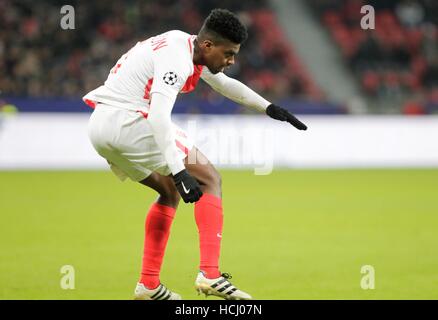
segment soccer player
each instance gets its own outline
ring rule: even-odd
[[[136,299],[169,300],[181,299],[180,295],[170,290],[161,283],[159,275],[166,246],[177,207],[181,198],[187,203],[194,203],[194,214],[199,233],[200,257],[199,272],[194,282],[197,292],[232,300],[251,299],[250,295],[231,284],[229,274],[219,272],[219,261],[223,223],[223,214],[221,196],[221,177],[217,170],[195,146],[185,132],[171,122],[171,112],[178,93],[185,93],[194,90],[200,78],[221,94],[238,103],[257,110],[277,120],[288,122],[300,130],[307,130],[306,126],[286,110],[268,101],[239,81],[228,77],[223,72],[225,68],[233,65],[241,45],[247,37],[247,30],[234,14],[224,9],[213,9],[197,35],[192,35],[176,30],[167,32],[138,43],[119,59],[103,85],[85,95],[82,100],[94,109],[89,122],[89,137],[96,151],[107,160],[112,170],[122,181],[128,177],[157,191],[159,196],[150,208],[146,218],[144,248],[141,276],[134,293]]]

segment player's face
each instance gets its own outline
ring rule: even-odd
[[[204,53],[205,64],[208,68],[213,74],[224,71],[224,69],[234,64],[235,60],[235,57],[238,53],[240,49],[240,44],[236,44],[229,41],[221,42],[222,43],[215,44],[211,42],[210,46],[206,47]]]

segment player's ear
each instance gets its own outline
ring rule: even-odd
[[[203,41],[202,44],[202,45],[206,51],[210,51],[214,45],[212,41],[207,39]]]

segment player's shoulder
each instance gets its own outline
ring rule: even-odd
[[[172,30],[165,33],[165,34],[168,40],[170,46],[175,48],[176,47],[180,47],[184,49],[188,48],[190,39],[191,39],[192,35],[183,31],[179,30]]]
[[[154,51],[158,53],[165,51],[170,51],[176,54],[189,53],[192,49],[192,41],[194,36],[182,31],[178,30],[172,30],[155,36],[148,39]],[[165,50],[158,50],[162,48]]]
[[[167,64],[178,64],[182,68],[187,67],[187,72],[191,73],[193,66],[192,58],[191,56],[193,48],[192,47],[192,38],[193,36],[188,33],[178,30],[172,30],[159,35],[158,35],[153,39],[151,41],[153,56],[160,60],[160,62],[166,61]]]

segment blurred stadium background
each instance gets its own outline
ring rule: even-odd
[[[105,161],[96,155],[87,139],[86,124],[91,111],[80,98],[104,82],[110,69],[122,54],[138,41],[168,30],[178,29],[195,34],[212,8],[221,7],[236,12],[248,27],[249,37],[242,47],[235,65],[227,72],[271,100],[298,114],[310,127],[306,133],[298,133],[283,124],[274,123],[218,95],[202,82],[194,93],[180,96],[174,108],[174,120],[186,126],[196,123],[199,145],[221,169],[224,179],[225,228],[222,270],[235,274],[236,284],[260,299],[438,299],[438,60],[438,2],[434,0],[263,0],[243,1],[219,0],[69,1],[75,10],[75,30],[62,30],[60,25],[62,1],[0,0],[0,253],[0,299],[130,299],[140,269],[144,214],[155,197],[153,192],[130,182],[120,183],[105,168]],[[192,287],[198,258],[196,231],[191,207],[181,204],[164,264],[162,280],[188,299],[198,299]],[[76,272],[76,290],[62,290],[60,268],[64,265],[74,265]],[[363,290],[360,286],[362,265],[373,265],[376,271],[376,290]],[[363,30],[361,7],[369,4],[375,9],[375,29]],[[268,175],[254,175],[253,168],[270,160],[275,171]],[[252,139],[245,150],[244,134],[249,132],[263,140],[261,156]],[[221,145],[220,138],[228,134],[227,146]],[[242,157],[233,162],[236,152]]]

